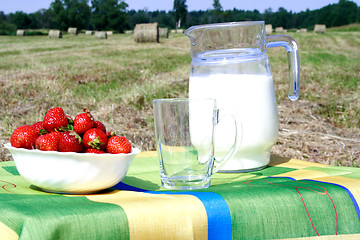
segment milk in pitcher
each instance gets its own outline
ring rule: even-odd
[[[235,145],[236,154],[222,167],[222,172],[240,172],[253,171],[264,167],[269,164],[271,147],[275,144],[278,136],[278,118],[275,94],[269,60],[266,54],[267,48],[282,47],[286,49],[289,71],[289,83],[288,96],[291,101],[296,101],[299,97],[299,68],[298,47],[296,42],[292,37],[284,35],[265,35],[265,21],[244,21],[193,26],[185,31],[185,35],[189,37],[190,43],[191,64],[189,84],[189,98],[216,98],[220,121],[216,128],[215,141],[215,159],[220,161],[228,149]],[[198,151],[202,151],[200,137],[202,126],[195,117],[191,120],[198,123],[190,125],[191,138]],[[221,109],[229,109],[236,118],[236,128],[233,120]],[[237,132],[237,140],[234,144],[235,132]]]
[[[241,128],[238,127],[238,135],[240,134],[241,145],[238,151],[233,158],[226,163],[221,171],[226,172],[240,172],[251,171],[265,167],[269,163],[270,157],[270,149],[277,140],[278,134],[278,120],[275,91],[271,75],[263,74],[232,74],[224,73],[216,74],[195,75],[190,75],[189,86],[189,98],[214,98],[217,102],[217,107],[221,110],[231,109],[236,116],[238,123],[241,123]],[[236,130],[233,119],[228,118],[220,121],[215,134],[215,158],[222,159],[233,144]],[[197,126],[197,129],[191,130],[191,134],[192,144],[201,151],[201,123],[195,118],[191,118],[192,126]],[[220,118],[225,117],[220,114]]]

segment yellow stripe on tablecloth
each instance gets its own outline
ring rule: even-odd
[[[313,178],[313,180],[321,181],[331,183],[337,184],[347,188],[350,191],[357,202],[359,205],[360,203],[360,180],[351,178],[347,178],[342,176],[328,176],[330,177]]]
[[[308,179],[320,178],[325,177],[330,175],[320,171],[309,170],[303,169],[299,169],[290,172],[284,173],[278,175],[274,175],[274,176],[279,177],[289,177],[293,178],[297,180]]]
[[[11,229],[7,226],[1,222],[0,223],[0,239],[3,240],[15,240],[19,239],[19,236]]]
[[[271,159],[269,166],[284,167],[291,168],[300,169],[308,167],[328,167],[328,165],[317,163],[300,160],[294,159],[287,159],[279,156],[273,155],[272,154]]]
[[[144,152],[140,152],[136,157],[136,158],[140,158],[153,157],[157,157],[157,151],[148,151]]]
[[[189,195],[179,195],[155,194],[125,191],[119,191],[105,195],[97,195],[85,196],[89,199],[93,201],[116,204],[122,207],[128,217],[129,231],[130,239],[207,239],[207,218],[206,211],[201,201],[196,197]]]
[[[138,158],[153,157],[157,157],[157,151],[145,151],[147,152],[143,152],[139,153],[136,157]],[[171,151],[181,152],[185,152],[189,151],[189,150],[183,147],[173,146],[163,146],[164,149],[165,147],[171,149]]]
[[[283,240],[359,240],[360,238],[360,234],[350,234],[348,235],[336,235],[320,236],[308,237],[298,238],[284,239],[280,239]]]

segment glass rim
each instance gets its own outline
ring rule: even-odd
[[[216,103],[216,99],[214,98],[164,98],[160,99],[155,99],[154,98],[153,103],[167,102],[168,103],[172,102],[174,103],[179,102],[183,102],[200,101],[211,101],[215,103]]]
[[[265,21],[240,21],[238,22],[231,22],[217,23],[198,25],[192,26],[185,31],[184,34],[187,35],[187,34],[195,29],[209,29],[223,27],[242,26],[260,25],[264,25],[265,23]]]

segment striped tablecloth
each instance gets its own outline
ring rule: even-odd
[[[167,191],[160,186],[159,168],[156,152],[145,152],[138,155],[134,160],[124,180],[112,188],[92,195],[66,195],[45,193],[32,186],[21,177],[12,161],[0,163],[0,239],[67,239],[223,239],[280,239],[321,237],[316,239],[355,239],[360,239],[360,168],[337,167],[272,156],[270,166],[260,171],[240,174],[218,173],[213,175],[211,188],[199,191]]]

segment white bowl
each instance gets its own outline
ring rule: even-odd
[[[103,154],[81,153],[67,152],[45,151],[34,149],[30,150],[22,148],[18,148],[12,147],[10,143],[3,144],[11,153],[18,171],[22,177],[32,184],[46,191],[54,192],[79,194],[95,192],[113,186],[122,180],[126,174],[131,162],[140,151],[138,148],[133,148],[131,153],[127,154]]]

